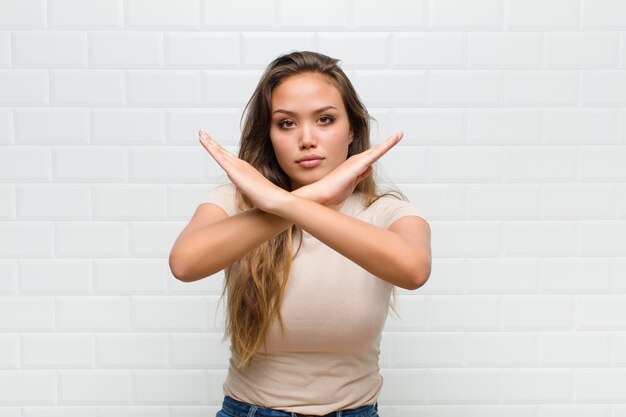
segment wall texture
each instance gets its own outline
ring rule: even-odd
[[[207,417],[219,408],[228,347],[221,343],[222,315],[218,307],[221,276],[186,284],[172,278],[166,260],[172,243],[206,193],[225,178],[196,140],[200,126],[235,151],[241,111],[263,68],[274,56],[296,49],[316,50],[339,58],[376,120],[375,141],[403,129],[406,139],[380,162],[380,172],[396,183],[422,211],[432,226],[434,263],[430,282],[416,292],[399,291],[399,319],[389,318],[380,358],[385,384],[380,403],[383,417],[625,417],[626,405],[626,2],[619,0],[319,0],[312,2],[282,0],[0,0],[0,417]]]

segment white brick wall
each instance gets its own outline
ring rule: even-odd
[[[398,318],[390,316],[384,331],[380,364],[385,383],[380,401],[381,417],[463,416],[468,417],[626,417],[626,2],[619,0],[355,0],[300,2],[293,0],[0,0],[0,417],[194,417],[214,415],[220,405],[229,347],[223,342],[223,311],[219,305],[223,273],[191,284],[174,280],[166,261],[171,244],[207,191],[226,177],[197,144],[197,128],[206,129],[235,151],[241,112],[265,65],[279,54],[297,49],[316,50],[339,58],[375,119],[374,141],[402,129],[406,139],[381,160],[378,170],[400,186],[431,223],[434,263],[430,282],[416,292],[399,290]]]

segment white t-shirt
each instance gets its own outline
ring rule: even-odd
[[[393,285],[376,277],[302,230],[302,244],[292,263],[290,274],[280,311],[284,326],[283,334],[277,319],[269,328],[264,353],[256,355],[249,367],[242,370],[236,367],[237,357],[231,357],[228,373],[224,386],[224,394],[244,402],[270,408],[305,414],[320,415],[344,409],[351,409],[377,402],[383,381],[378,368],[379,348],[383,328],[388,312],[391,292]],[[363,205],[358,192],[348,198],[341,208],[342,213],[386,229],[399,218],[410,215],[422,217],[414,206],[404,201],[388,196],[381,197],[368,208]],[[219,205],[230,217],[238,212],[235,205],[235,187],[230,184],[214,189],[203,202]],[[298,233],[293,242],[295,252],[299,243]]]

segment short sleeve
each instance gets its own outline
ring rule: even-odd
[[[229,216],[233,216],[239,212],[236,206],[236,189],[233,184],[224,184],[217,187],[210,191],[201,203],[208,203],[216,205],[223,209]]]
[[[400,218],[407,216],[416,216],[426,220],[417,207],[409,202],[390,196],[383,196],[371,205],[377,210],[377,218],[376,223],[381,227],[387,228]]]

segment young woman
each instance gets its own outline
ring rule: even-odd
[[[174,276],[183,281],[196,281],[226,268],[225,291],[227,302],[226,336],[231,340],[231,360],[224,388],[225,399],[217,417],[316,416],[377,417],[377,401],[383,381],[378,368],[379,345],[394,286],[415,290],[427,281],[431,268],[430,227],[411,204],[389,195],[379,195],[372,173],[372,164],[402,139],[401,132],[370,148],[369,115],[336,59],[312,52],[296,52],[277,58],[268,66],[246,108],[238,158],[228,152],[206,133],[200,130],[200,142],[233,183],[215,188],[198,208],[172,248],[169,263]]]

